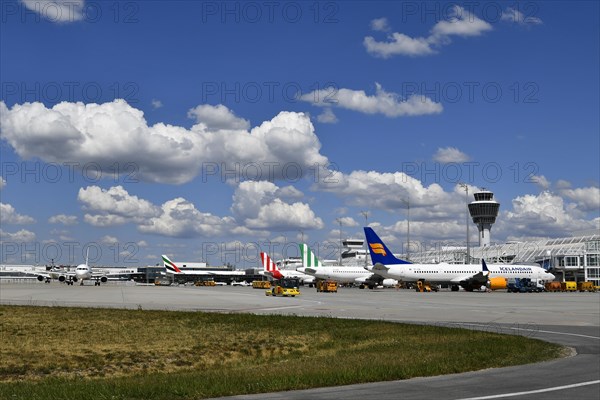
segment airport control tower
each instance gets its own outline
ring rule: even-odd
[[[483,189],[482,191],[474,193],[475,200],[468,205],[469,211],[474,223],[477,224],[479,232],[479,241],[480,247],[485,247],[490,245],[490,233],[492,225],[496,220],[499,210],[500,204],[493,199],[493,193]]]

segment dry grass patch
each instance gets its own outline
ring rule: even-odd
[[[247,393],[305,388],[436,375],[533,362],[561,356],[559,346],[527,338],[441,327],[396,324],[388,322],[305,317],[187,312],[2,306],[0,310],[0,398],[55,399],[71,398],[102,399],[110,398],[193,399]]]

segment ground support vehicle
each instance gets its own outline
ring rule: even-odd
[[[264,293],[268,296],[272,296],[274,297],[278,296],[288,297],[294,297],[300,295],[299,286],[299,279],[295,278],[284,278],[279,280],[275,281],[270,290],[268,290]]]
[[[523,278],[509,278],[507,288],[508,292],[519,293],[542,292],[546,290],[543,281],[537,279]]]
[[[338,285],[336,281],[328,280],[319,280],[317,283],[316,288],[317,286],[317,292],[322,292],[337,293],[338,289]]]
[[[271,287],[271,282],[266,280],[264,281],[253,281],[252,283],[252,287],[255,289],[270,289]]]
[[[561,282],[561,291],[565,292],[565,291],[569,292],[570,291],[577,291],[577,282],[573,281],[568,281],[564,282]]]
[[[434,285],[432,286],[429,282],[423,281],[417,281],[416,283],[415,290],[418,292],[430,292],[434,291],[436,292],[438,291],[438,287]]]
[[[581,281],[577,283],[577,290],[581,292],[585,292],[586,291],[591,292],[595,292],[596,290],[593,284],[593,282],[587,281],[588,282]]]
[[[561,290],[561,282],[555,281],[551,281],[553,282],[546,282],[545,287],[546,291],[551,292],[560,292]]]

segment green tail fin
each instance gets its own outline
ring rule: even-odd
[[[314,254],[308,246],[307,244],[301,243],[300,245],[299,243],[300,252],[302,257],[302,261],[303,267],[318,267],[322,266],[322,264]]]

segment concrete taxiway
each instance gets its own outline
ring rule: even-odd
[[[402,322],[437,324],[504,333],[525,335],[566,345],[574,349],[574,356],[533,365],[493,369],[460,374],[407,380],[316,389],[293,392],[262,394],[255,396],[237,396],[238,399],[362,399],[366,396],[382,399],[427,399],[435,397],[449,399],[543,398],[548,399],[600,399],[600,293],[561,293],[515,294],[502,292],[480,293],[455,292],[419,293],[406,290],[384,289],[371,291],[342,287],[338,293],[316,293],[315,289],[303,288],[301,296],[294,298],[274,298],[265,296],[264,291],[245,287],[164,287],[109,284],[100,287],[88,286],[68,286],[56,283],[14,284],[0,283],[0,304],[131,308],[225,312],[245,312],[257,314],[287,314],[388,320]]]

